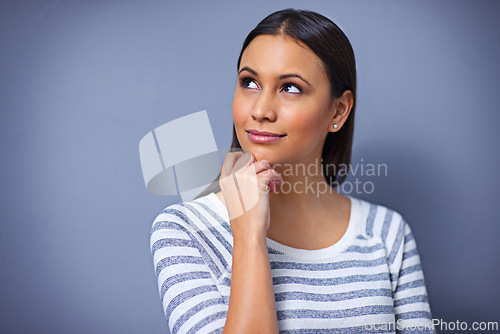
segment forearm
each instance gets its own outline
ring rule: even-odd
[[[229,305],[226,322],[223,333],[225,334],[240,333],[271,333],[275,334],[279,333],[272,277],[266,240],[265,236],[256,238],[243,237],[234,239],[231,281],[231,289]]]

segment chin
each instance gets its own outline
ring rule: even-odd
[[[280,158],[273,150],[266,147],[254,147],[251,149],[245,151],[247,151],[251,153],[255,158],[258,161],[262,160],[266,160],[270,162],[271,166],[277,163],[280,163],[281,159]]]

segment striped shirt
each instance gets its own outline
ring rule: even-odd
[[[416,244],[409,226],[400,214],[386,207],[349,196],[351,203],[351,211],[347,230],[338,242],[326,248],[314,250],[292,248],[267,238],[268,247],[280,333],[436,333],[431,324],[431,316],[424,279]],[[155,218],[151,232],[151,250],[164,312],[171,333],[221,333],[224,327],[230,295],[233,241],[227,209],[214,192],[206,196],[169,206]]]

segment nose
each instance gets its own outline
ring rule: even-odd
[[[276,119],[277,114],[276,113],[276,103],[275,98],[271,92],[262,91],[258,96],[255,101],[255,103],[252,112],[252,118],[258,121],[262,121],[266,119],[269,121],[274,122]]]

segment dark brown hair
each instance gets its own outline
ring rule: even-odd
[[[298,10],[289,8],[271,14],[265,18],[249,33],[244,42],[237,63],[238,71],[242,55],[247,46],[259,35],[286,35],[307,46],[321,59],[323,66],[331,84],[331,93],[332,99],[340,97],[347,89],[353,93],[353,105],[348,118],[339,131],[335,132],[329,132],[326,137],[322,153],[323,172],[327,182],[333,187],[339,186],[345,179],[349,170],[352,149],[356,95],[356,67],[353,49],[347,37],[337,25],[329,19],[315,12],[306,10]],[[196,198],[221,190],[218,186],[219,175],[210,186]],[[233,122],[233,135],[231,150],[241,150],[241,146],[236,135],[235,127]]]

